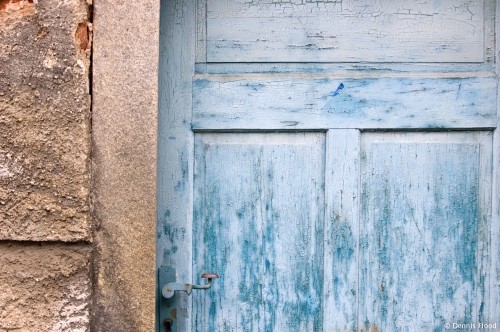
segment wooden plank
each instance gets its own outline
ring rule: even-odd
[[[206,41],[205,43],[206,37],[206,7],[207,5],[206,0],[196,0],[197,6],[197,19],[196,30],[197,34],[196,49],[196,63],[206,63]]]
[[[491,257],[489,262],[490,266],[488,276],[486,280],[489,286],[489,296],[487,316],[485,321],[489,323],[493,323],[497,322],[497,327],[500,327],[500,298],[500,134],[497,128],[494,135],[493,162],[492,200],[492,217],[488,236],[491,240]]]
[[[497,18],[496,14],[497,6],[498,1],[488,0],[484,2],[485,12],[484,22],[485,32],[485,62],[490,63],[495,65],[495,51],[497,43],[496,42],[497,33],[495,31],[497,24],[496,22]]]
[[[223,74],[227,75],[236,74],[297,74],[320,75],[331,78],[366,78],[389,77],[402,77],[411,75],[413,77],[446,77],[450,78],[455,77],[475,77],[494,76],[496,64],[492,62],[478,63],[414,63],[410,64],[406,63],[358,63],[266,63],[196,63],[196,74]]]
[[[325,296],[324,313],[324,331],[357,331],[358,287],[358,246],[359,224],[359,164],[360,136],[358,130],[350,129],[328,130],[326,144],[326,170],[325,189],[326,201],[325,224],[325,235],[324,292]]]
[[[411,0],[393,1],[366,1],[362,4],[355,0],[328,1],[227,1],[208,0],[207,9],[207,62],[422,62],[483,62],[485,58],[485,40],[491,41],[491,36],[485,36],[485,1],[477,0],[452,0],[415,2]],[[492,30],[488,28],[487,33],[492,34]],[[486,0],[488,5],[494,0]]]
[[[195,178],[193,243],[194,261],[193,270],[218,272],[221,278],[215,282],[213,291],[193,293],[194,326],[200,331],[310,331],[322,329],[323,292],[323,235],[324,213],[324,153],[325,145],[323,133],[271,133],[267,134],[207,133],[196,135],[195,150]]]
[[[489,313],[488,322],[500,322],[500,131],[497,127],[494,132],[493,141],[493,166],[492,170],[493,174],[492,185],[492,217],[490,229],[491,249],[491,255],[489,275],[488,279],[490,292],[489,301]],[[496,45],[500,45],[500,2],[497,1],[496,6]],[[500,60],[497,54],[496,61],[496,75],[500,73]],[[500,110],[500,100],[497,99],[496,107]],[[500,120],[500,114],[497,114],[499,122]],[[495,48],[496,52],[498,54],[498,48]],[[500,86],[498,92],[500,94]]]
[[[158,125],[158,173],[157,182],[158,186],[157,233],[157,266],[173,265],[176,269],[178,281],[190,282],[192,277],[191,263],[192,257],[191,250],[192,194],[193,154],[194,136],[187,123],[191,123],[191,112],[192,96],[191,79],[194,71],[195,37],[193,33],[195,28],[196,8],[194,1],[172,0],[174,1],[162,1],[160,28],[159,100]],[[177,307],[177,319],[175,328],[179,331],[191,331],[189,318],[191,305],[186,293],[180,293],[176,295]],[[154,202],[144,202],[144,204],[154,204]],[[163,327],[162,322],[156,328]]]
[[[491,217],[491,166],[492,132],[456,132],[452,133],[368,133],[362,135],[361,186],[362,190],[360,242],[360,290],[359,319],[364,329],[375,328],[382,330],[425,330],[442,329],[446,323],[485,322],[487,312],[488,286],[485,282],[489,261],[489,221]]]
[[[344,79],[313,75],[252,75],[211,75],[197,76],[193,83],[193,128],[201,130],[208,129],[315,129],[338,128],[486,128],[496,127],[496,79],[492,77],[461,77],[458,73],[451,77],[391,77]],[[342,83],[343,89],[335,93]]]

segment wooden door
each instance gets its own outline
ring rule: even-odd
[[[394,331],[441,330],[461,324],[500,324],[498,167],[499,163],[499,140],[497,132],[497,81],[494,38],[496,2],[492,0],[395,1],[237,0],[165,0],[162,4],[160,83],[158,203],[158,266],[175,266],[178,281],[200,283],[199,274],[212,271],[220,275],[211,290],[176,294],[175,325],[178,331]]]

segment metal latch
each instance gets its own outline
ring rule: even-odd
[[[169,266],[161,266],[158,270],[158,285],[160,292],[158,292],[159,320],[158,330],[162,332],[167,332],[178,331],[178,313],[185,311],[185,299],[181,296],[174,296],[176,291],[180,291],[184,292],[188,295],[190,295],[193,289],[201,289],[205,290],[211,287],[213,279],[220,277],[216,274],[212,273],[205,273],[201,275],[201,278],[206,279],[205,284],[200,285],[177,282],[175,267]]]
[[[183,291],[190,295],[193,289],[200,289],[205,290],[210,288],[212,284],[212,279],[219,278],[218,274],[210,273],[203,273],[201,276],[202,279],[208,279],[204,285],[199,285],[186,283],[172,282],[165,284],[162,288],[162,294],[164,298],[170,298],[175,295],[175,291]]]

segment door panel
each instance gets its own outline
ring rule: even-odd
[[[294,329],[309,331],[321,329],[323,298],[323,236],[324,214],[324,133],[224,134],[197,134],[195,138],[195,178],[193,236],[194,271],[217,271],[221,278],[216,286],[217,292],[208,298],[205,294],[194,294],[194,323],[198,330],[210,331],[235,330],[254,331],[284,331]]]
[[[482,62],[485,54],[484,22],[485,2],[477,0],[416,2],[407,0],[399,1],[370,1],[348,0],[328,1],[318,0],[296,1],[231,1],[207,0],[206,45],[207,62],[375,62]],[[491,43],[491,34],[485,41]]]
[[[361,183],[362,192],[360,230],[360,286],[360,320],[367,328],[373,325],[384,331],[409,330],[431,330],[451,322],[485,322],[484,309],[481,304],[487,299],[488,286],[485,282],[487,271],[489,220],[490,216],[491,151],[492,135],[487,132],[460,132],[456,133],[367,133],[362,136]]]

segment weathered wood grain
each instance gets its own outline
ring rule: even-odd
[[[194,330],[202,331],[322,331],[323,308],[323,250],[325,142],[323,133],[289,133],[267,134],[210,133],[196,135],[195,154],[195,176],[193,242],[194,263],[193,271],[212,271],[220,274],[221,278],[217,280],[209,294],[193,293]]]
[[[500,130],[496,127],[493,137],[493,167],[492,172],[493,176],[492,183],[492,216],[490,230],[491,254],[489,274],[487,280],[489,282],[490,296],[488,304],[489,310],[489,322],[500,322]],[[495,10],[496,16],[496,45],[500,45],[500,2],[497,1]],[[498,78],[500,71],[500,62],[498,56],[496,59],[496,74]],[[496,103],[497,109],[500,109],[500,101],[498,97]],[[500,113],[497,112],[498,121],[500,121]],[[497,92],[500,93],[500,87],[498,87]]]
[[[488,238],[490,239],[491,252],[489,264],[490,264],[489,271],[486,280],[488,285],[489,295],[489,301],[487,302],[488,310],[487,322],[500,322],[500,133],[497,127],[494,134],[493,157],[493,167],[492,172],[493,176],[492,183],[492,215]]]
[[[197,5],[196,28],[196,33],[197,37],[196,44],[196,60],[195,58],[196,63],[206,63],[206,30],[207,26],[206,17],[207,5],[206,0],[196,0]]]
[[[466,0],[423,1],[417,2],[409,0],[395,1],[365,1],[353,0],[331,1],[265,1],[207,0],[206,53],[208,62],[419,62],[484,62],[486,48],[490,54],[493,44],[492,17],[486,12],[488,25],[485,30],[485,2],[488,9],[494,1]]]
[[[488,298],[489,287],[485,282],[485,277],[488,273],[489,223],[491,216],[491,160],[492,132],[463,132],[456,133],[370,133],[362,135],[361,185],[362,191],[360,238],[360,289],[359,320],[365,330],[374,327],[384,331],[442,329],[446,323],[484,322],[488,312],[484,306]]]
[[[433,77],[450,78],[457,77],[461,78],[470,77],[477,77],[494,76],[495,68],[496,64],[491,62],[479,63],[416,63],[412,64],[404,63],[360,63],[355,63],[197,63],[195,67],[197,74],[216,74],[233,75],[234,80],[234,74],[272,74],[276,76],[287,74],[303,74],[314,75],[331,78],[366,78],[389,77],[404,77],[404,75],[414,77]]]
[[[324,311],[324,331],[353,331],[357,329],[358,321],[358,267],[359,205],[359,186],[360,134],[358,130],[352,129],[328,130],[326,144],[326,162],[325,197],[326,195],[324,262],[324,294],[325,298]]]
[[[191,91],[191,80],[194,70],[195,25],[196,9],[195,2],[191,1],[175,0],[171,1],[162,1],[160,32],[159,96],[158,127],[158,172],[157,183],[158,187],[157,218],[157,266],[172,265],[177,269],[178,281],[191,282],[192,278],[191,226],[192,220],[193,157],[194,135],[190,129],[192,96]],[[177,317],[175,328],[179,331],[190,331],[189,315],[191,308],[190,300],[185,293],[179,293],[176,297],[177,305]],[[158,321],[157,328],[163,327],[163,322]],[[161,304],[158,292],[157,305]],[[154,202],[144,202],[144,204],[154,204]]]
[[[267,75],[207,75],[196,77],[193,83],[193,128],[197,130],[216,129],[316,129],[339,128],[422,128],[426,129],[445,128],[491,128],[496,126],[496,79],[492,77],[467,77],[463,78],[459,76],[443,78],[433,77],[387,77],[350,79],[319,77],[312,75]],[[335,92],[341,83],[345,87],[335,96]]]

